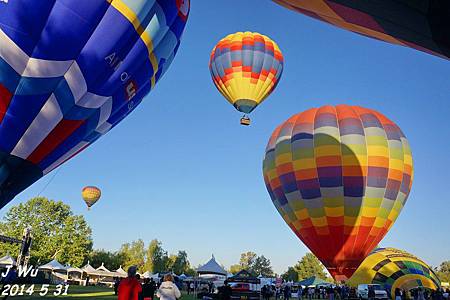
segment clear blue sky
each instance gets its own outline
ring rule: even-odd
[[[212,253],[225,266],[238,262],[240,252],[251,250],[264,255],[271,260],[276,272],[284,271],[308,251],[285,224],[272,204],[264,185],[261,168],[266,143],[274,128],[290,116],[306,109],[327,104],[355,104],[379,110],[397,123],[408,137],[413,151],[415,178],[409,200],[396,223],[381,244],[407,250],[433,265],[450,258],[450,232],[448,187],[450,162],[450,62],[413,50],[380,42],[341,30],[287,10],[268,0],[235,0],[219,1],[193,0],[190,17],[180,50],[169,71],[135,112],[92,146],[63,166],[43,195],[70,204],[76,213],[84,215],[92,227],[95,248],[118,249],[122,243],[141,238],[148,243],[151,239],[158,238],[170,253],[184,248],[195,266],[208,260]],[[277,41],[285,56],[285,70],[277,91],[252,114],[252,126],[246,128],[239,125],[240,116],[216,90],[211,80],[208,68],[209,54],[216,42],[229,33],[246,30],[255,31],[268,35]],[[104,191],[101,201],[88,213],[80,197],[80,189],[86,185],[97,185]],[[2,216],[10,207],[38,194],[53,174],[50,174],[26,190],[0,212]]]

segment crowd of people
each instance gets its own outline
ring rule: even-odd
[[[178,288],[174,282],[174,277],[170,274],[165,275],[162,283],[158,286],[156,282],[152,279],[146,278],[142,281],[139,274],[137,274],[137,268],[133,266],[128,269],[128,274],[127,278],[121,279],[117,278],[114,285],[115,294],[118,295],[118,300],[153,300],[155,296],[163,300],[176,300],[182,296]]]
[[[272,297],[276,299],[290,300],[295,293],[295,298],[300,299],[327,299],[331,300],[338,299],[348,299],[350,295],[350,288],[346,286],[338,286],[334,287],[330,286],[324,286],[308,287],[302,288],[302,286],[295,286],[295,292],[292,292],[294,288],[290,285],[286,285],[280,286],[276,286],[264,285],[261,289],[261,295],[263,299],[268,300]]]
[[[312,287],[292,286],[287,284],[282,286],[268,285],[264,285],[261,289],[261,298],[264,300],[268,300],[273,297],[276,299],[290,300],[291,298],[300,300],[305,299],[309,300],[316,299],[321,299],[336,300],[358,298],[356,294],[356,290],[345,285],[337,286],[320,286]],[[395,292],[395,300],[404,300],[408,299],[417,300],[450,300],[450,289],[444,290],[430,290],[423,288],[418,288],[407,291],[396,287]],[[376,300],[376,295],[375,290],[369,285],[368,294],[368,300]],[[389,296],[391,291],[387,291]]]

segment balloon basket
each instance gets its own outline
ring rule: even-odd
[[[251,123],[250,118],[249,118],[246,116],[242,117],[240,120],[240,124],[245,126],[249,126]]]

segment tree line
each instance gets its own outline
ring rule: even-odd
[[[44,264],[53,259],[57,259],[61,263],[80,268],[88,262],[97,269],[103,262],[109,270],[116,270],[121,266],[125,269],[135,264],[140,272],[148,271],[152,273],[171,271],[177,274],[195,275],[195,269],[191,266],[186,251],[181,250],[174,254],[169,254],[163,247],[161,242],[155,239],[146,246],[143,240],[139,240],[123,244],[118,251],[110,251],[102,249],[93,249],[92,231],[83,216],[74,214],[69,206],[61,201],[50,200],[44,197],[36,197],[10,208],[0,223],[0,234],[20,239],[24,228],[32,227],[33,242],[30,250],[31,254],[30,263],[35,266]],[[295,265],[288,267],[287,271],[280,276],[284,279],[290,281],[296,281],[315,276],[325,280],[332,281],[321,262],[311,253],[307,253]],[[249,251],[241,254],[239,262],[231,266],[227,271],[234,274],[244,269],[256,276],[260,275],[267,277],[278,276],[274,272],[269,259],[264,256]],[[450,282],[450,261],[445,261],[433,270],[442,282]],[[4,243],[0,243],[0,255],[9,254],[14,257],[18,255],[20,245]]]

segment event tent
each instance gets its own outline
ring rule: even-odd
[[[230,282],[240,282],[247,283],[258,284],[260,283],[260,279],[259,278],[254,276],[249,272],[246,270],[242,270],[235,275],[227,279],[229,283]]]
[[[197,269],[197,273],[200,274],[214,274],[226,276],[228,274],[227,273],[216,261],[214,255],[212,255],[212,258],[205,264]]]
[[[73,267],[72,267],[69,265],[67,265],[66,268],[67,273],[78,273],[83,274],[83,270],[79,268]]]
[[[54,271],[65,271],[68,269],[60,263],[55,259],[45,264],[40,266],[38,269],[43,270],[48,270],[53,272]]]
[[[88,263],[80,269],[84,270],[82,271],[89,275],[97,275],[97,270],[90,265],[89,260]]]
[[[4,267],[13,265],[17,265],[16,261],[15,259],[8,255],[4,256],[5,257],[0,258],[0,267]]]
[[[298,284],[302,285],[303,286],[311,286],[323,285],[327,285],[331,284],[315,276],[313,276],[298,282]]]
[[[121,265],[115,272],[118,274],[118,277],[127,277],[127,273],[122,267]]]

